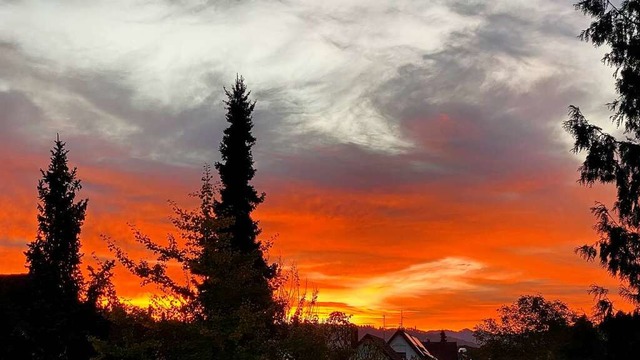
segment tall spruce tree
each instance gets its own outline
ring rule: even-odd
[[[47,170],[41,170],[42,178],[38,184],[38,229],[36,239],[30,243],[26,254],[30,277],[33,287],[33,301],[30,305],[28,326],[26,335],[32,343],[32,359],[88,359],[92,353],[92,349],[86,336],[97,320],[91,307],[81,301],[80,294],[84,287],[84,283],[80,269],[81,258],[79,237],[87,208],[87,200],[76,200],[76,194],[81,188],[81,182],[76,176],[76,168],[69,169],[65,144],[57,138],[51,154],[51,160]]]
[[[267,345],[274,337],[276,319],[281,317],[281,307],[274,301],[272,281],[277,274],[275,265],[269,265],[264,256],[262,243],[257,239],[261,231],[251,212],[264,200],[264,194],[258,194],[251,182],[256,172],[252,155],[252,148],[256,140],[252,133],[253,126],[252,115],[255,103],[249,100],[250,93],[247,88],[242,77],[238,77],[230,90],[225,89],[226,97],[226,119],[229,125],[225,131],[220,147],[221,161],[215,164],[220,176],[220,198],[214,203],[214,210],[217,218],[221,220],[221,225],[218,229],[218,240],[226,253],[230,254],[233,261],[230,265],[232,271],[226,274],[230,288],[217,300],[226,299],[231,301],[224,304],[218,302],[216,307],[224,309],[225,313],[220,319],[223,323],[232,324],[232,335],[225,347],[225,356],[232,356],[238,359],[253,359],[266,357]]]
[[[597,46],[608,45],[608,50],[603,59],[604,63],[614,68],[614,78],[618,97],[608,105],[612,112],[611,119],[619,126],[623,126],[623,137],[616,138],[599,127],[589,123],[578,107],[570,106],[570,119],[564,123],[565,128],[575,139],[574,152],[587,152],[586,158],[580,169],[580,182],[586,185],[597,183],[612,184],[617,188],[617,197],[612,208],[598,202],[592,209],[597,220],[596,229],[601,237],[595,244],[582,246],[578,252],[589,260],[598,259],[603,267],[626,284],[620,289],[623,296],[640,306],[640,53],[640,0],[624,0],[615,4],[608,0],[582,0],[575,5],[576,9],[591,17],[593,22],[581,35],[581,39]]]
[[[83,279],[80,270],[81,257],[79,237],[84,220],[87,206],[87,199],[76,201],[76,193],[82,188],[80,180],[76,176],[76,168],[70,169],[68,165],[67,151],[64,143],[57,138],[54,148],[51,152],[51,161],[47,170],[41,170],[42,178],[38,184],[38,230],[36,239],[30,244],[26,253],[29,271],[30,275],[39,285],[66,301],[78,301],[80,291],[83,285]]]
[[[274,300],[274,291],[278,284],[278,267],[268,264],[264,254],[264,245],[257,239],[260,232],[258,224],[252,217],[252,211],[264,200],[264,195],[257,192],[250,182],[255,174],[251,149],[256,140],[252,133],[252,113],[255,103],[249,100],[249,94],[242,78],[238,77],[230,90],[225,89],[228,127],[225,131],[220,147],[222,160],[215,165],[219,172],[220,184],[217,188],[213,186],[209,166],[205,167],[201,189],[193,195],[201,201],[198,209],[191,211],[181,209],[174,205],[175,216],[173,222],[187,246],[181,247],[173,236],[169,236],[169,246],[160,245],[136,230],[135,239],[158,256],[153,265],[146,261],[132,261],[123,250],[111,242],[109,246],[120,262],[133,273],[142,278],[144,283],[155,283],[170,295],[183,299],[186,303],[184,310],[193,312],[184,318],[202,327],[201,335],[207,345],[192,354],[196,358],[206,358],[232,360],[254,360],[275,358],[277,338],[280,334],[284,311],[280,301]],[[167,271],[169,261],[176,261],[191,276],[187,285],[181,284],[170,277]]]
[[[251,150],[256,140],[252,133],[253,126],[252,115],[255,103],[249,100],[250,93],[247,89],[243,77],[238,77],[230,91],[225,88],[226,97],[226,119],[229,125],[224,134],[220,147],[222,161],[214,164],[218,171],[221,183],[220,190],[220,199],[215,201],[214,210],[217,218],[223,220],[223,225],[218,228],[219,238],[227,238],[231,249],[246,255],[257,255],[254,267],[264,279],[258,281],[265,284],[275,276],[275,267],[267,264],[264,258],[262,243],[258,239],[261,230],[251,214],[259,204],[264,201],[265,193],[259,194],[251,183],[256,171]]]
[[[226,119],[229,125],[225,132],[220,146],[221,162],[217,162],[215,166],[219,173],[221,183],[220,194],[220,200],[215,203],[216,217],[230,219],[230,224],[221,230],[231,236],[231,246],[240,252],[249,253],[260,248],[260,244],[257,240],[260,230],[257,223],[251,218],[251,213],[264,199],[264,194],[258,194],[254,187],[250,183],[255,174],[254,163],[251,150],[257,140],[252,134],[253,125],[252,114],[256,103],[249,100],[249,93],[242,77],[238,77],[230,91],[225,88],[226,97]]]

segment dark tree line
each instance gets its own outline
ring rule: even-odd
[[[529,360],[612,360],[637,358],[640,347],[640,315],[620,312],[610,315],[598,322],[584,315],[579,315],[559,300],[549,301],[538,295],[521,296],[514,304],[503,306],[498,309],[498,317],[494,319],[487,319],[475,327],[474,335],[481,345],[480,349],[470,351],[471,358],[478,360],[506,360],[510,359]]]

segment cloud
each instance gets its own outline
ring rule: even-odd
[[[308,271],[304,273],[310,284],[334,284],[334,286],[320,288],[318,303],[321,309],[338,309],[362,316],[368,316],[385,311],[392,312],[402,309],[394,302],[398,299],[421,299],[425,296],[437,296],[441,294],[450,294],[478,289],[478,286],[469,281],[470,277],[484,269],[485,265],[470,259],[450,257],[412,265],[398,270],[366,276],[360,275],[349,276],[339,275],[330,275],[315,271]],[[328,313],[332,310],[323,310]]]
[[[505,104],[491,94],[498,92],[528,93],[540,81],[577,67],[566,60],[578,61],[580,70],[587,66],[583,56],[568,56],[557,49],[576,49],[576,39],[569,36],[578,17],[568,8],[541,1],[527,7],[524,3],[440,1],[424,3],[405,0],[391,4],[356,1],[343,2],[271,1],[231,2],[122,2],[56,3],[34,1],[23,3],[8,3],[0,8],[0,40],[13,46],[12,61],[6,67],[4,86],[26,93],[48,116],[47,128],[102,137],[129,148],[133,155],[162,161],[199,163],[216,155],[211,148],[222,128],[221,86],[229,84],[237,71],[245,75],[259,102],[257,114],[259,137],[267,149],[315,148],[342,144],[384,155],[415,153],[420,140],[409,135],[405,122],[421,108],[449,110],[445,104],[466,104],[498,109]],[[566,21],[553,21],[566,14]]]
[[[374,306],[387,299],[395,297],[419,297],[429,293],[442,292],[452,292],[468,290],[477,286],[468,282],[463,278],[483,268],[482,264],[468,259],[450,258],[445,258],[436,261],[412,265],[405,269],[364,280],[357,284],[354,293],[361,299],[367,299],[365,303],[354,305],[363,305]]]
[[[367,92],[393,74],[398,63],[418,59],[421,52],[435,50],[442,46],[440,35],[464,24],[463,18],[438,5],[427,6],[405,1],[391,7],[360,2],[344,3],[325,2],[321,5],[305,2],[282,2],[261,1],[240,3],[230,7],[206,7],[197,12],[186,11],[181,3],[124,2],[117,6],[101,2],[56,4],[41,2],[5,4],[0,12],[2,41],[17,45],[25,57],[46,64],[47,70],[63,77],[80,77],[87,81],[106,82],[93,74],[104,74],[129,94],[128,99],[118,98],[138,109],[161,108],[169,113],[184,112],[221,97],[211,98],[213,80],[216,95],[222,85],[230,82],[230,75],[240,72],[246,76],[256,93],[267,95],[260,100],[277,107],[289,134],[314,134],[343,143],[352,143],[380,151],[399,152],[411,145],[400,136],[396,125],[371,106]],[[120,120],[126,120],[131,128],[108,128],[98,132],[119,130],[123,137],[136,130],[136,124],[108,112],[93,115],[112,125]],[[60,101],[73,100],[54,93]],[[51,98],[47,107],[57,108]]]

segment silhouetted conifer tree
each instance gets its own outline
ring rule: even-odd
[[[441,330],[440,335],[439,333],[440,337],[440,342],[447,342],[447,338],[446,334],[444,330]]]
[[[170,235],[167,247],[156,243],[135,229],[135,239],[158,256],[153,265],[146,261],[134,261],[120,248],[111,241],[109,245],[121,264],[143,279],[143,284],[154,283],[173,296],[180,299],[183,309],[190,313],[180,313],[181,320],[202,326],[202,336],[207,339],[208,348],[197,352],[199,358],[238,360],[273,359],[281,323],[284,319],[281,301],[274,300],[274,291],[278,285],[278,268],[274,265],[269,265],[264,256],[265,246],[257,238],[260,232],[257,222],[252,219],[251,212],[263,201],[264,195],[259,195],[251,184],[255,172],[251,150],[256,140],[252,134],[252,113],[255,103],[250,101],[248,92],[242,78],[238,77],[231,90],[225,89],[228,127],[225,131],[220,148],[222,161],[216,164],[221,182],[218,190],[213,186],[209,166],[205,167],[200,190],[193,195],[200,199],[200,207],[193,211],[185,211],[174,205],[175,216],[172,221],[186,243],[183,247]],[[169,276],[167,270],[169,261],[178,262],[189,276],[186,285],[177,282]]]
[[[76,192],[81,189],[81,182],[76,177],[76,168],[70,169],[68,165],[67,151],[63,142],[57,139],[54,148],[51,152],[51,161],[47,171],[41,170],[43,178],[38,182],[38,231],[36,240],[29,244],[29,248],[26,253],[30,276],[41,286],[61,297],[67,301],[77,301],[83,284],[82,276],[80,269],[81,258],[79,237],[84,220],[87,206],[87,199],[76,201]]]
[[[276,332],[276,320],[282,318],[282,307],[274,299],[272,282],[277,274],[276,265],[268,265],[264,257],[263,245],[257,238],[261,231],[257,222],[253,220],[251,213],[264,199],[264,194],[258,194],[251,182],[255,174],[254,164],[251,150],[256,140],[252,133],[253,126],[252,115],[255,103],[249,100],[249,93],[242,77],[238,77],[230,90],[225,89],[226,97],[226,119],[229,125],[225,131],[220,147],[222,161],[215,164],[220,176],[220,199],[215,202],[214,208],[216,217],[222,221],[217,231],[219,244],[218,250],[228,255],[230,268],[224,276],[227,282],[221,289],[212,289],[216,295],[204,294],[203,304],[210,302],[215,313],[212,318],[225,327],[229,332],[222,356],[237,359],[253,359],[264,358]]]
[[[608,105],[613,112],[611,119],[619,126],[623,125],[625,137],[621,139],[604,132],[600,127],[590,124],[577,106],[570,106],[570,119],[564,123],[565,128],[575,139],[574,152],[586,152],[587,156],[580,170],[580,182],[586,185],[601,183],[614,184],[617,189],[617,198],[611,209],[599,202],[591,209],[597,219],[596,228],[601,238],[594,244],[581,247],[578,252],[590,261],[597,257],[604,268],[627,284],[620,290],[623,296],[640,306],[640,82],[640,0],[624,0],[615,5],[609,0],[583,0],[576,3],[576,8],[594,19],[591,25],[581,33],[581,38],[598,46],[607,45],[609,50],[602,60],[615,69],[614,76],[618,97]]]
[[[249,94],[243,80],[240,76],[230,90],[225,89],[226,97],[226,121],[230,124],[224,132],[224,136],[220,146],[221,162],[217,162],[215,166],[219,173],[221,183],[220,194],[220,200],[215,202],[215,212],[218,218],[228,218],[231,224],[219,230],[229,235],[231,247],[244,253],[249,253],[260,248],[260,244],[256,239],[260,232],[258,225],[251,217],[251,213],[264,199],[264,194],[259,195],[251,183],[255,173],[253,157],[251,150],[256,140],[252,133],[253,126],[252,113],[256,102],[249,101]]]
[[[42,177],[38,185],[38,230],[36,239],[30,244],[26,254],[34,299],[28,315],[30,318],[26,336],[32,341],[33,359],[88,359],[92,351],[87,338],[88,330],[97,319],[93,317],[94,313],[79,300],[84,284],[80,268],[81,257],[79,237],[87,208],[87,200],[76,200],[76,194],[81,188],[80,180],[76,176],[76,169],[68,167],[67,151],[63,142],[58,138],[52,151],[50,164],[47,170],[41,170]]]

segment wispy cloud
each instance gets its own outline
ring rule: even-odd
[[[470,277],[485,267],[482,263],[468,259],[448,257],[434,261],[416,264],[396,271],[364,277],[329,276],[321,273],[314,272],[306,273],[310,281],[334,282],[340,285],[341,289],[331,291],[326,295],[322,293],[320,300],[342,302],[350,306],[377,309],[389,309],[387,299],[402,298],[416,298],[435,293],[465,291],[479,287],[470,281]]]

